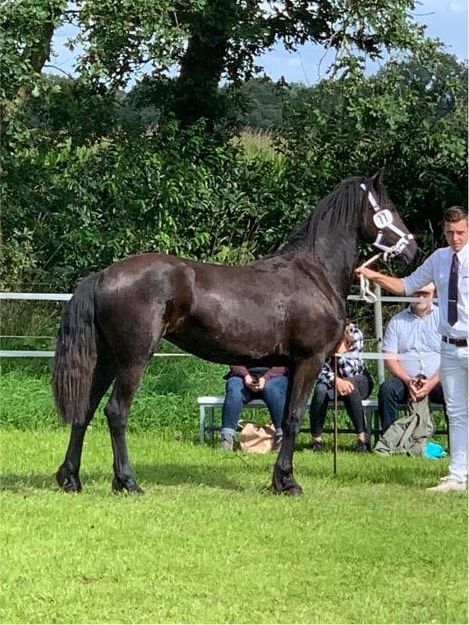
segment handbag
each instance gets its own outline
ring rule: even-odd
[[[275,450],[276,446],[276,430],[272,423],[263,424],[247,421],[239,421],[238,425],[241,427],[239,438],[239,445],[241,450],[247,453],[257,453],[264,454]]]

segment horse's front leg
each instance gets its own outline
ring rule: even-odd
[[[290,373],[289,387],[282,426],[283,430],[283,440],[274,468],[272,485],[274,492],[290,495],[299,495],[303,493],[301,486],[297,483],[293,475],[293,458],[296,436],[299,431],[308,395],[315,379],[316,379],[323,361],[319,357],[299,362]]]

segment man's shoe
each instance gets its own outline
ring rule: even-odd
[[[430,487],[425,490],[428,492],[437,492],[441,493],[454,492],[467,492],[467,480],[459,480],[451,476],[444,476],[436,486]]]
[[[356,453],[368,453],[372,450],[371,449],[369,442],[360,440],[357,440],[354,449]]]
[[[220,446],[219,444],[220,449],[227,451],[233,451],[234,445],[234,440],[233,436],[226,434],[222,434],[221,437]]]
[[[321,440],[313,440],[311,447],[312,451],[321,453],[326,451],[325,443]]]

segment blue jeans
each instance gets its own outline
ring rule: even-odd
[[[389,427],[398,417],[398,405],[406,404],[409,398],[408,386],[399,378],[392,377],[384,381],[378,392],[378,406],[382,432],[386,431]],[[439,383],[432,391],[429,396],[430,401],[437,403],[444,403],[441,384]]]
[[[223,405],[222,414],[222,434],[234,435],[241,416],[242,409],[245,404],[254,399],[263,399],[268,407],[272,420],[278,434],[280,435],[285,404],[288,381],[287,376],[278,376],[268,379],[263,391],[258,392],[254,392],[245,386],[243,379],[237,376],[233,376],[227,379],[225,400]]]

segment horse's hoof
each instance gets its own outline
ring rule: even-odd
[[[58,484],[65,492],[72,493],[77,493],[81,492],[82,488],[81,483],[78,477],[70,473],[66,467],[61,466],[58,470],[56,474],[56,479]]]
[[[297,483],[296,485],[282,491],[282,494],[288,496],[299,496],[303,495],[303,489]]]
[[[296,482],[292,476],[278,475],[274,475],[272,486],[272,491],[276,494],[290,496],[296,496],[303,495],[303,491],[300,485]]]
[[[125,491],[129,494],[142,495],[144,494],[144,492],[134,479],[126,479],[124,480],[118,477],[114,477],[112,483],[112,489],[114,493],[119,493]]]

